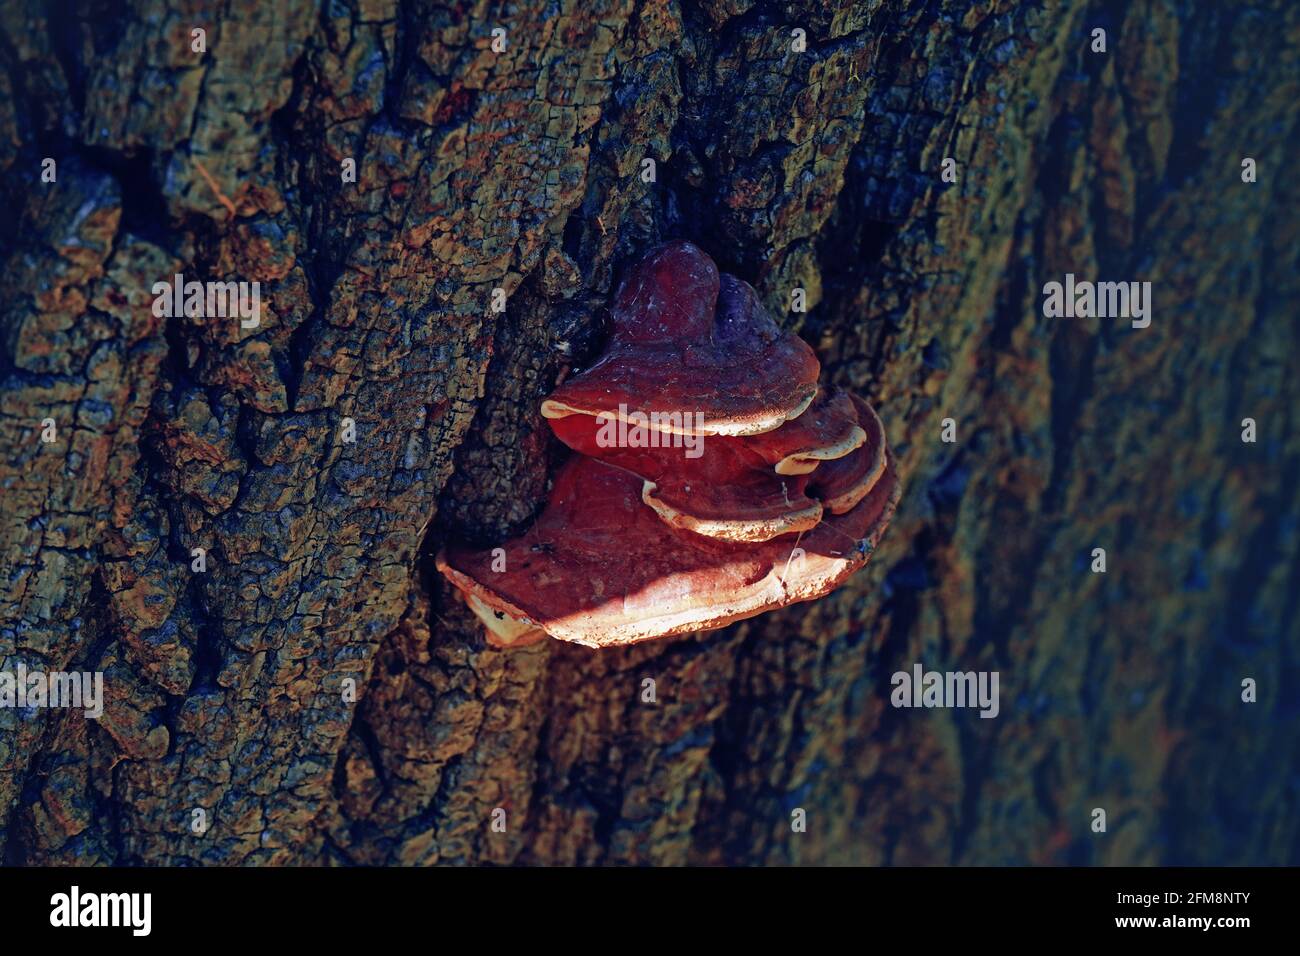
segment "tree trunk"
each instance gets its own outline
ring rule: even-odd
[[[0,844],[9,863],[226,864],[335,863],[1293,863],[1300,859],[1294,780],[1300,766],[1299,353],[1300,185],[1287,167],[1298,138],[1300,7],[1285,0],[1110,0],[1085,3],[701,0],[572,0],[448,5],[390,0],[66,3],[25,2],[0,10],[0,158],[3,345],[0,356],[0,655],[6,668],[104,672],[105,713],[0,709]],[[558,377],[599,350],[603,308],[626,265],[671,236],[695,240],[816,348],[827,379],[871,396],[898,455],[905,498],[874,562],[833,595],[716,632],[602,652],[553,641],[513,651],[494,650],[431,563],[451,537],[490,543],[528,527],[561,454],[537,410]],[[1070,272],[1079,279],[1152,282],[1152,321],[1045,317],[1042,286]],[[928,669],[1000,673],[1000,713],[892,708],[891,674]],[[261,322],[155,315],[153,284],[184,278],[261,283]],[[789,309],[795,287],[808,291],[807,313]]]

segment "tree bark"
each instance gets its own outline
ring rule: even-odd
[[[91,864],[1294,863],[1300,858],[1294,783],[1300,764],[1300,562],[1297,182],[1287,166],[1298,137],[1300,8],[1283,0],[1082,2],[610,0],[445,5],[417,0],[27,3],[0,8],[0,188],[4,193],[0,423],[0,655],[4,666],[104,672],[105,713],[0,709],[0,840],[6,862]],[[716,632],[604,652],[552,642],[510,652],[492,649],[431,562],[450,537],[492,542],[528,526],[561,454],[537,410],[558,377],[599,350],[604,308],[622,270],[663,237],[695,240],[817,349],[826,379],[870,395],[897,452],[906,495],[874,563],[832,596]],[[1000,714],[891,708],[890,675],[921,662],[927,669],[998,671]],[[1152,322],[1044,317],[1042,286],[1064,277],[1153,282]],[[152,286],[174,276],[261,283],[262,323],[154,315]],[[789,311],[793,288],[808,290],[808,313]],[[1258,703],[1242,702],[1243,679],[1258,681]]]

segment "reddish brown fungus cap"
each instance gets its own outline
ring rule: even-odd
[[[868,560],[896,508],[898,488],[891,461],[859,505],[842,515],[828,516],[809,533],[752,545],[711,539],[673,529],[642,503],[640,478],[624,470],[577,455],[561,468],[546,509],[530,532],[504,544],[504,570],[493,571],[494,551],[448,547],[437,559],[437,567],[459,588],[490,613],[515,621],[526,635],[532,626],[558,638],[594,647],[618,645],[719,627],[791,603],[815,599],[827,593]]]
[[[774,470],[734,469],[729,479],[712,483],[699,481],[688,469],[670,468],[654,481],[646,480],[642,498],[670,525],[696,533],[739,541],[761,542],[795,532],[808,531],[828,516],[848,513],[870,493],[885,471],[887,451],[883,425],[870,406],[859,398],[842,393],[850,417],[842,439],[831,445],[820,445],[815,436],[826,431],[821,424],[805,426],[803,452],[780,457],[777,468],[797,463],[798,473],[776,474]],[[735,439],[709,438],[702,443],[703,458],[725,459],[727,444],[746,445],[746,455],[758,454],[761,459],[775,457],[772,448],[790,447],[790,441],[760,451],[752,446],[766,435]],[[799,424],[803,417],[769,434],[776,435]]]
[[[577,452],[630,471],[644,479],[642,498],[668,524],[703,535],[739,541],[764,541],[785,534],[810,530],[822,517],[823,505],[805,493],[808,476],[820,463],[849,455],[866,441],[866,432],[857,424],[859,411],[847,393],[837,389],[826,391],[798,418],[762,435],[740,437],[667,435],[609,417],[577,415],[551,420],[552,429],[563,442]],[[837,497],[847,492],[856,472],[849,469],[833,487]]]
[[[866,442],[866,433],[859,423],[859,413],[849,393],[837,388],[821,389],[813,403],[798,417],[775,430],[743,439],[751,451],[770,464],[775,472],[782,475],[800,475],[814,471],[820,463],[842,458]]]
[[[850,454],[823,464],[808,477],[808,493],[819,500],[828,513],[841,514],[851,510],[870,492],[885,470],[886,464],[886,442],[883,425],[871,406],[856,396],[852,396],[858,420],[865,433],[865,442]]]
[[[659,430],[711,435],[750,435],[769,431],[800,415],[815,397],[819,365],[810,347],[795,335],[782,332],[760,304],[751,286],[733,277],[719,275],[712,259],[690,242],[676,242],[658,248],[632,270],[620,288],[613,307],[613,329],[608,351],[592,368],[564,382],[542,405],[542,415],[551,419],[607,412],[622,416],[636,411],[657,418]]]
[[[604,412],[594,415],[572,415],[548,419],[553,432],[568,447],[580,453],[626,467],[645,477],[656,478],[666,469],[691,466],[693,447],[704,448],[701,458],[708,456],[710,480],[725,481],[734,469],[751,469],[785,475],[799,475],[813,471],[820,463],[845,456],[866,442],[866,433],[858,422],[858,412],[849,393],[837,388],[821,389],[812,404],[798,417],[773,430],[750,436],[710,436],[698,446],[687,440],[688,433],[651,428],[648,416],[633,412],[621,419],[615,414]]]
[[[615,419],[600,420],[587,416],[571,416],[550,421],[556,435],[576,452],[620,468],[642,479],[642,500],[672,526],[704,535],[738,541],[764,541],[779,535],[811,529],[821,519],[822,507],[803,493],[808,477],[778,475],[770,462],[747,444],[750,439],[639,433],[637,439],[650,447],[631,447],[607,439],[618,438]]]

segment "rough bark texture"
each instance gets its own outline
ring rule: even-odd
[[[8,863],[1279,863],[1299,860],[1300,422],[1297,120],[1300,7],[1286,0],[1109,0],[1105,2],[531,0],[442,4],[417,0],[0,3],[0,258],[0,494],[0,657],[5,667],[103,670],[109,703],[101,721],[58,710],[0,710],[0,840]],[[599,347],[603,309],[624,266],[663,237],[689,237],[746,280],[817,349],[829,379],[871,395],[898,453],[906,497],[875,562],[832,597],[711,634],[602,653],[551,642],[513,653],[489,649],[468,613],[431,570],[433,551],[450,535],[491,542],[531,521],[559,454],[536,410],[560,373]],[[912,666],[1000,671],[1001,715],[889,707],[889,677]],[[1153,322],[1043,318],[1041,285],[1064,276],[1153,282]],[[153,317],[151,286],[173,276],[262,282],[263,322]],[[809,290],[809,312],[789,312],[793,287]],[[1107,548],[1108,573],[1090,573],[1092,548]],[[1240,441],[1242,418],[1258,421],[1258,443]],[[193,547],[207,549],[208,572],[190,572]],[[1259,702],[1241,702],[1244,677],[1259,681]],[[1107,53],[1090,51],[1092,28],[1107,29]],[[1108,832],[1092,833],[1092,808],[1107,809]],[[1258,161],[1258,183],[1241,182],[1245,156]],[[57,160],[57,182],[40,181],[42,158]],[[504,315],[489,308],[494,287],[509,293]],[[943,158],[957,159],[958,182],[941,180]],[[206,53],[191,51],[192,28],[206,28]]]

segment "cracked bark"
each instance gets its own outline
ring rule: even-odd
[[[13,216],[0,223],[0,492],[0,653],[5,665],[105,671],[105,716],[0,709],[0,839],[8,863],[1283,863],[1297,860],[1297,597],[1297,241],[1286,147],[1296,142],[1298,10],[1278,2],[909,3],[611,2],[257,4],[137,1],[127,5],[11,3],[0,9],[0,189]],[[604,306],[621,269],[660,237],[697,240],[817,348],[830,381],[869,392],[897,450],[908,494],[874,564],[831,597],[705,636],[601,653],[551,642],[509,654],[487,649],[471,618],[431,571],[431,555],[448,535],[495,540],[532,520],[559,452],[536,412],[540,397],[598,346]],[[888,675],[918,660],[931,669],[999,669],[1001,717],[890,709]],[[1041,317],[1041,283],[1066,273],[1155,283],[1152,327]],[[151,315],[151,284],[173,275],[262,282],[262,326]],[[1092,806],[1107,807],[1111,831],[1100,840],[1087,829]],[[1109,574],[1089,575],[1084,555],[1103,545]],[[1260,679],[1260,704],[1242,707],[1238,682]],[[787,312],[793,286],[809,290],[808,314]],[[1239,442],[1239,420],[1258,420],[1259,444]],[[1108,54],[1088,51],[1092,27],[1108,29]],[[1245,155],[1259,161],[1259,183],[1239,181]],[[191,548],[207,549],[209,572],[190,573]],[[958,160],[956,185],[937,175],[944,156]],[[487,307],[494,287],[510,295],[504,316]],[[57,159],[57,183],[39,182],[44,156]],[[808,51],[790,52],[791,28],[807,30]],[[957,420],[957,444],[938,441],[945,417]],[[207,29],[207,53],[191,53],[192,28]],[[638,178],[644,157],[657,159],[658,183]],[[357,443],[339,442],[341,419],[356,420]],[[211,828],[192,833],[192,809],[205,808]],[[489,49],[494,26],[507,28],[506,52]],[[45,417],[58,424],[56,444],[39,440]],[[357,183],[341,182],[343,159],[356,159]]]

